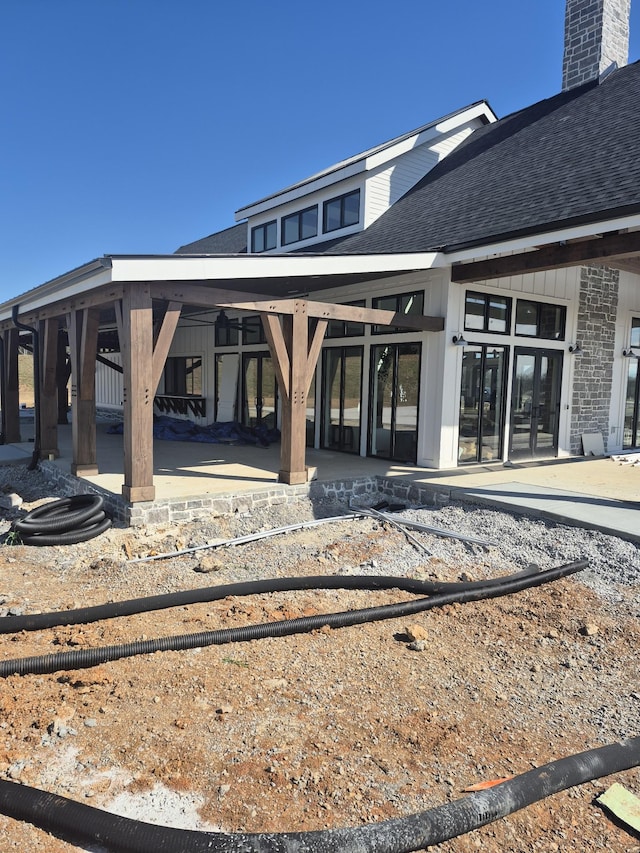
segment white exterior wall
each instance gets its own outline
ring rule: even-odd
[[[438,154],[425,145],[415,149],[367,176],[366,183],[366,198],[364,227],[367,227],[387,211],[389,207],[424,177],[438,162]]]
[[[509,347],[509,361],[507,369],[507,402],[511,399],[513,356],[514,346],[524,346],[564,352],[559,423],[558,456],[570,456],[571,393],[574,359],[568,352],[568,347],[575,342],[579,302],[579,269],[574,267],[503,278],[488,282],[479,282],[467,285],[449,284],[445,339],[444,366],[442,373],[442,417],[439,436],[439,446],[434,449],[431,465],[440,468],[456,467],[458,463],[459,395],[462,365],[462,349],[453,345],[452,336],[462,334],[464,329],[465,291],[496,293],[513,298],[513,311],[517,297],[566,306],[566,328],[565,339],[560,341],[474,331],[464,333],[465,338],[471,343]],[[506,461],[510,439],[507,408],[505,415],[507,419],[504,444],[504,460]]]
[[[96,381],[95,385],[96,403],[97,407],[107,409],[122,410],[123,404],[123,374],[99,362],[96,362]],[[122,357],[120,353],[108,353],[103,356],[115,364],[122,366]]]

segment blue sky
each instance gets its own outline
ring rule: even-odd
[[[487,99],[500,117],[560,90],[565,0],[538,0],[534,2],[453,0],[443,4],[428,0],[325,0],[321,3],[194,0],[2,0],[0,7],[1,142],[0,177],[0,303],[103,254],[170,254],[180,245],[234,224],[234,210],[338,161],[479,99]],[[632,9],[630,61],[640,59],[640,21],[637,8]]]

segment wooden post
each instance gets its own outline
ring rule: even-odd
[[[121,305],[116,303],[116,313],[123,361],[124,421],[124,484],[122,488],[123,497],[130,502],[152,501],[156,497],[153,482],[153,349],[152,303],[149,284],[127,284],[125,288]]]
[[[67,345],[66,336],[60,328],[57,341],[57,366],[56,371],[57,393],[57,411],[58,409],[57,422],[60,426],[68,424],[68,411],[69,407],[68,386],[71,373],[71,366],[70,359],[67,355]]]
[[[58,408],[57,369],[59,326],[57,318],[41,321],[39,325],[39,332],[41,344],[41,362],[40,421],[40,451],[43,458],[50,456],[59,457],[57,424]]]
[[[4,439],[5,443],[19,443],[21,439],[20,431],[19,398],[18,356],[19,342],[19,334],[18,329],[12,328],[4,332],[4,359],[5,379],[4,420],[5,432]]]
[[[282,401],[281,446],[281,466],[278,477],[279,481],[293,485],[307,482],[308,476],[306,465],[306,404],[308,392],[328,321],[319,319],[310,348],[307,308],[306,300],[295,300],[293,313],[282,316],[282,325],[277,317],[271,314],[261,314],[262,320],[272,356]]]
[[[80,476],[97,474],[95,382],[95,359],[97,351],[97,341],[99,314],[98,309],[82,309],[73,311],[68,316],[68,330],[72,376],[72,434],[73,454],[71,473]]]

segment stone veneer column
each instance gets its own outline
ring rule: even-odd
[[[612,375],[614,355],[615,325],[618,304],[619,272],[605,267],[591,266],[581,268],[579,306],[576,338],[584,351],[573,359],[573,370],[572,409],[570,435],[571,453],[582,454],[581,434],[591,432],[602,432],[606,453],[609,436],[609,410],[612,388]]]
[[[630,6],[631,0],[567,0],[565,18],[565,30],[562,89],[565,91],[597,78],[615,61],[620,68],[628,63]]]

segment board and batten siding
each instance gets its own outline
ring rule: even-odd
[[[112,368],[97,361],[96,366],[96,380],[95,384],[96,404],[98,408],[117,410],[122,410],[123,402],[123,374]],[[115,364],[122,366],[122,357],[120,353],[108,353],[103,356]]]

